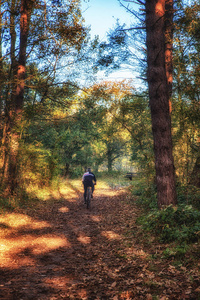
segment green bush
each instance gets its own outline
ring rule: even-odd
[[[143,212],[141,217],[137,220],[143,227],[147,231],[149,231],[156,235],[159,238],[160,242],[167,243],[176,242],[180,244],[189,243],[193,243],[198,241],[200,236],[200,227],[199,194],[199,190],[195,189],[192,187],[179,186],[177,189],[178,197],[178,207],[169,206],[163,210],[159,210],[157,206],[156,192],[156,188],[154,184],[148,185],[144,183],[135,186],[133,190],[133,194],[137,196],[137,203],[143,208]]]
[[[77,166],[73,168],[71,167],[69,174],[69,177],[72,179],[80,178],[80,181],[82,177],[84,172],[83,168],[81,166]]]
[[[194,186],[188,185],[190,186],[186,186],[182,185],[184,186],[179,186],[177,187],[178,201],[179,204],[189,204],[196,208],[198,210],[200,210],[200,200],[199,202],[200,196],[200,189]]]
[[[25,145],[21,147],[20,158],[20,176],[22,181],[25,185],[34,184],[41,186],[49,185],[54,178],[59,174],[58,163],[58,159],[55,154],[54,156],[50,150],[43,149],[42,145],[38,146],[34,145],[25,146]]]
[[[172,242],[185,243],[185,242],[190,243],[197,242],[199,238],[200,234],[200,212],[195,209],[191,206],[186,205],[186,206],[182,205],[177,208],[170,206],[162,210],[154,210],[145,216],[140,219],[140,223],[141,223],[144,229],[152,232],[156,235],[159,236],[159,240],[164,243]]]
[[[144,206],[143,207],[144,209],[148,211],[152,209],[156,209],[157,207],[157,206],[156,188],[154,184],[147,185],[145,182],[141,182],[134,186],[132,191],[133,195],[138,196],[136,201],[138,205]]]

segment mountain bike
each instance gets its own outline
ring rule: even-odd
[[[90,187],[87,187],[86,200],[86,206],[88,210],[91,206],[92,191],[92,187],[88,186]]]

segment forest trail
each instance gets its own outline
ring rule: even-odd
[[[122,189],[115,190],[100,184],[96,187],[91,209],[87,210],[83,202],[82,188],[80,184],[68,183],[68,189],[65,185],[44,201],[38,203],[26,212],[11,213],[0,216],[0,299],[11,300],[24,300],[28,299],[41,300],[78,299],[95,300],[114,299],[112,300],[129,299],[197,299],[191,282],[184,269],[179,271],[170,264],[165,264],[159,259],[152,260],[152,256],[158,254],[161,249],[159,245],[142,244],[139,226],[135,223],[137,215],[137,210],[127,191]]]

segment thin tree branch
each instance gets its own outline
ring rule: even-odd
[[[145,5],[145,3],[140,0],[122,0],[125,2],[131,2],[136,4],[140,3],[138,4]],[[120,2],[120,1],[119,0],[119,2]]]
[[[119,1],[120,5],[126,9],[127,11],[128,12],[134,15],[140,22],[145,22],[135,13],[137,12],[135,12],[129,8],[129,7],[124,5],[121,1]]]
[[[130,27],[132,28],[122,29],[117,30],[120,31],[125,31],[138,30],[139,29],[140,30],[144,30],[145,29],[146,31],[146,27]]]

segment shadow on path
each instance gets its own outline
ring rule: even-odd
[[[1,217],[0,272],[0,299],[10,300],[27,299],[47,300],[60,299],[151,299],[150,295],[159,295],[164,297],[167,293],[163,282],[162,273],[158,279],[149,268],[149,254],[138,246],[138,237],[134,238],[134,234],[138,229],[135,223],[137,212],[127,195],[124,191],[96,190],[91,209],[87,210],[83,202],[82,191],[70,184],[70,190],[60,189],[60,199],[53,199],[49,202],[44,202],[31,209],[25,214],[12,213]],[[171,277],[168,281],[171,291],[166,299],[181,299],[175,283]],[[180,280],[184,280],[180,273]],[[173,273],[168,274],[173,277]]]

